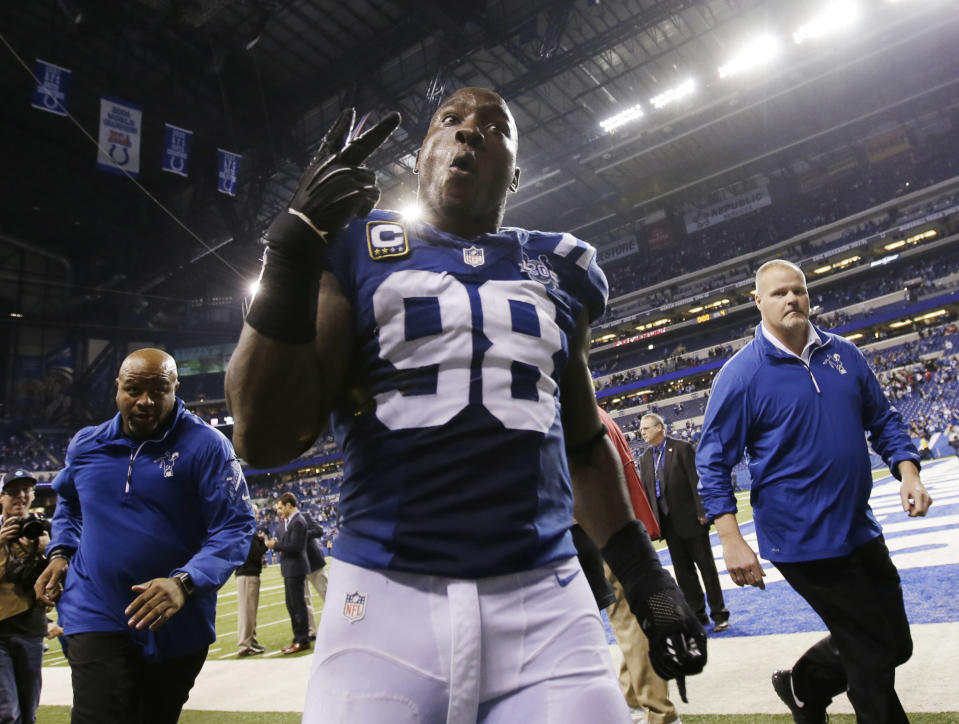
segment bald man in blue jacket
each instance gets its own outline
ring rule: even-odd
[[[58,498],[48,550],[49,564],[34,588],[39,599],[50,606],[56,602],[68,644],[74,694],[71,724],[108,723],[174,724],[216,636],[214,626],[217,591],[246,557],[255,525],[245,479],[231,444],[223,435],[186,409],[176,395],[178,384],[175,360],[160,349],[141,349],[125,358],[116,381],[118,414],[107,422],[80,430],[69,444],[64,467],[53,483]]]
[[[919,454],[905,430],[899,412],[888,403],[874,375],[859,350],[846,339],[817,329],[809,320],[809,299],[803,272],[792,263],[776,259],[761,266],[756,275],[756,300],[762,319],[754,338],[723,367],[713,384],[697,458],[704,508],[719,532],[728,572],[735,584],[763,587],[764,573],[755,553],[739,534],[730,472],[746,452],[752,477],[751,498],[760,555],[771,561],[822,618],[831,633],[801,656],[792,669],[773,673],[773,686],[799,724],[823,724],[831,698],[846,690],[860,724],[904,724],[908,721],[894,689],[895,667],[911,657],[912,644],[898,575],[868,501],[873,487],[866,438],[900,481],[903,510],[911,517],[924,515],[932,501],[919,478]]]

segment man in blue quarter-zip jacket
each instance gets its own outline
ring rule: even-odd
[[[801,656],[791,670],[774,672],[771,683],[798,723],[822,724],[832,698],[846,690],[860,724],[908,722],[894,689],[895,667],[910,658],[912,646],[898,574],[868,503],[873,483],[864,434],[901,482],[902,509],[911,517],[924,515],[932,501],[919,478],[918,453],[904,429],[900,414],[885,398],[877,381],[858,349],[846,339],[817,329],[809,322],[809,301],[804,274],[790,262],[775,260],[762,265],[756,274],[756,299],[762,320],[753,339],[722,368],[713,385],[696,460],[705,510],[719,532],[727,568],[734,584],[764,587],[762,569],[755,553],[739,534],[730,471],[746,451],[752,480],[751,496],[760,555],[769,560],[820,615],[831,633]]]
[[[52,484],[58,495],[47,567],[34,588],[39,599],[50,606],[56,601],[68,644],[73,686],[72,724],[164,724],[176,722],[214,638],[216,592],[245,558],[255,524],[244,476],[229,440],[189,411],[177,397],[177,370],[173,358],[159,349],[141,349],[125,358],[116,381],[118,414],[110,421],[80,430],[69,445],[64,468]]]

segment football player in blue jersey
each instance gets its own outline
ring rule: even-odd
[[[306,722],[481,722],[626,723],[631,719],[617,685],[595,605],[568,533],[574,516],[599,544],[650,642],[651,661],[663,679],[699,672],[707,660],[704,632],[671,577],[664,571],[641,523],[634,519],[618,457],[598,416],[588,364],[589,326],[605,309],[608,288],[592,247],[570,235],[501,227],[507,196],[518,184],[516,124],[504,99],[487,89],[465,87],[446,99],[432,118],[416,160],[422,221],[410,222],[393,212],[373,210],[379,197],[374,173],[363,164],[400,123],[393,113],[362,135],[353,135],[353,110],[344,111],[328,132],[287,209],[270,226],[260,284],[227,374],[227,397],[235,419],[234,444],[255,465],[281,464],[307,449],[330,416],[344,459],[340,528],[304,713]]]

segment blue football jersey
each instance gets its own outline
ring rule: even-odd
[[[344,477],[339,504],[340,530],[333,552],[337,558],[362,566],[472,579],[524,570],[575,554],[568,531],[572,521],[572,492],[560,416],[559,384],[569,357],[569,340],[584,306],[591,320],[603,314],[609,289],[597,262],[594,247],[569,235],[507,228],[466,241],[421,222],[405,222],[395,212],[375,211],[370,217],[353,221],[331,249],[331,268],[352,305],[355,335],[349,379],[333,411],[333,430],[344,455]]]

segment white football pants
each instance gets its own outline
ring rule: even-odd
[[[470,580],[371,570],[339,561],[333,566],[324,613],[319,627],[303,719],[304,724],[556,724],[629,724],[630,716],[615,675],[596,603],[575,557],[527,572]]]

